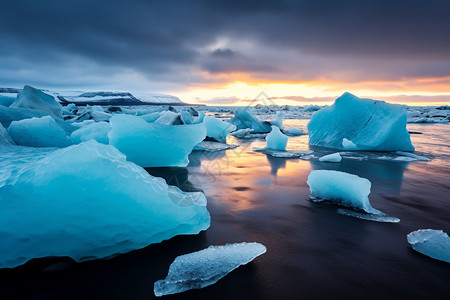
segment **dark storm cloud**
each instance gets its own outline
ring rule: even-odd
[[[127,71],[141,74],[154,83],[168,82],[184,85],[210,80],[199,75],[203,70],[211,73],[248,72],[259,78],[285,78],[295,80],[332,77],[349,80],[388,79],[416,76],[450,76],[450,2],[437,0],[425,1],[366,1],[362,0],[294,1],[169,1],[122,0],[98,1],[68,0],[62,1],[2,0],[0,14],[0,83],[23,84],[25,80],[38,80],[43,84],[58,79],[58,84],[86,84],[90,82],[105,83],[111,75]],[[226,44],[211,48],[221,39],[226,39]]]

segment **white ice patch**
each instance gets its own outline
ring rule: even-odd
[[[342,159],[341,155],[338,153],[334,153],[332,154],[326,155],[319,158],[319,161],[328,162],[340,162]]]
[[[76,130],[71,134],[70,138],[72,143],[76,144],[93,139],[100,143],[105,144],[109,144],[108,133],[111,129],[111,125],[106,122],[94,122],[94,123],[84,126]]]
[[[255,258],[265,253],[267,249],[263,244],[254,243],[245,243],[227,244],[223,246],[211,246],[206,249],[184,255],[178,256],[170,266],[166,279],[155,282],[154,287],[154,292],[156,296],[160,296],[178,293],[193,289],[199,289],[213,284],[235,269],[250,262]]]
[[[410,233],[407,235],[407,239],[410,244],[414,250],[419,252],[432,258],[450,263],[450,238],[446,233],[441,230],[425,229],[421,229]]]

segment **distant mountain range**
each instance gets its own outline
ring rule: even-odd
[[[89,92],[73,91],[75,92],[58,92],[46,90],[41,90],[44,92],[55,97],[56,100],[63,104],[73,103],[77,105],[188,105],[175,96],[163,94],[145,93],[134,94],[127,92],[111,92],[107,91]],[[0,97],[8,97],[15,98],[22,89],[10,88],[0,88]]]

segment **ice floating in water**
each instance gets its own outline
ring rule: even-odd
[[[111,125],[107,122],[95,122],[85,126],[83,126],[72,133],[70,137],[71,141],[76,144],[93,139],[100,143],[105,144],[109,144],[108,133],[111,129]]]
[[[287,143],[288,141],[288,137],[282,133],[281,132],[279,128],[275,126],[272,126],[272,130],[266,137],[266,141],[267,143],[265,148],[267,149],[280,150],[286,150]]]
[[[255,258],[265,253],[267,248],[263,245],[258,243],[238,243],[234,244],[227,244],[223,246],[211,246],[206,249],[184,255],[178,256],[170,266],[166,279],[155,282],[154,287],[154,292],[156,296],[160,296],[178,293],[193,289],[199,289],[213,284],[235,269],[250,262]]]
[[[254,133],[254,130],[249,128],[244,128],[246,129],[241,129],[233,132],[229,134],[231,135],[238,138],[248,139],[255,138],[265,138],[267,135],[267,133]]]
[[[12,139],[19,145],[35,147],[65,147],[70,145],[71,143],[63,128],[57,124],[53,118],[49,116],[45,116],[40,118],[34,118],[17,121],[13,121],[8,128],[8,132]]]
[[[203,141],[201,142],[195,146],[193,150],[198,151],[203,151],[212,152],[225,150],[232,149],[239,147],[239,145],[228,144],[216,142],[207,141]]]
[[[431,160],[426,157],[417,155],[412,153],[400,151],[395,152],[400,155],[401,155],[413,158],[416,160],[423,161],[429,161]]]
[[[269,122],[259,121],[251,112],[251,107],[237,107],[234,117],[228,120],[228,122],[236,126],[238,130],[241,129],[249,128],[254,130],[254,133],[267,133],[271,131],[271,127]]]
[[[235,130],[236,126],[227,122],[225,122],[222,120],[209,116],[205,116],[203,120],[203,122],[206,127],[206,136],[213,139],[218,142],[223,143],[225,144],[228,133]]]
[[[340,162],[342,159],[341,155],[338,153],[334,153],[332,154],[326,155],[319,158],[319,161],[330,162]]]
[[[387,151],[393,151],[397,150],[406,151],[413,151],[414,147],[411,143],[410,136],[406,128],[407,115],[404,107],[400,105],[389,104],[382,101],[367,99],[361,99],[349,93],[345,93],[338,98],[332,106],[322,108],[321,110],[313,114],[308,124],[309,140],[309,144],[319,146],[341,149],[351,149],[342,145],[344,138],[356,145],[356,150]]]
[[[372,207],[369,201],[368,195],[370,194],[371,183],[368,179],[360,177],[356,175],[338,171],[326,170],[313,170],[308,177],[307,184],[309,185],[312,197],[318,197],[312,200],[317,202],[325,200],[331,201],[337,204],[342,205],[361,210],[369,214],[365,216],[363,213],[350,213],[346,210],[337,211],[339,213],[363,219],[385,222],[397,222],[400,220],[388,216],[382,212]]]
[[[262,148],[258,148],[254,147],[252,151],[259,152],[270,155],[274,157],[281,158],[299,158],[305,160],[309,160],[315,157],[313,153],[313,151],[291,151],[277,150]]]
[[[309,186],[312,195],[321,199],[322,200],[330,200],[346,206],[363,210],[370,213],[373,209],[370,204],[368,196],[370,193],[371,183],[368,179],[362,178],[356,175],[338,171],[324,170],[313,170],[308,177],[307,183]]]
[[[370,214],[342,208],[338,208],[340,209],[337,209],[337,213],[344,215],[361,219],[366,220],[389,223],[396,223],[401,222],[399,218],[389,216],[382,213],[378,214]]]
[[[122,114],[113,116],[110,121],[111,129],[108,134],[109,142],[127,156],[127,159],[143,167],[159,167],[172,166],[185,167],[188,163],[188,156],[191,152],[196,144],[200,143],[206,137],[206,130],[204,124],[176,125],[164,125],[152,123],[148,123],[140,117]]]
[[[51,115],[55,117],[61,118],[63,110],[61,104],[56,101],[53,96],[47,94],[41,91],[30,86],[26,85],[22,90],[17,96],[16,100],[9,106],[12,108],[24,108],[35,109],[46,113]]]
[[[432,258],[450,263],[450,238],[446,233],[441,230],[425,229],[421,229],[410,233],[407,236],[407,240],[414,250]]]
[[[100,144],[90,139],[90,141],[62,149],[53,150],[14,146],[0,146],[0,221],[1,235],[0,252],[0,268],[19,266],[32,258],[51,256],[69,256],[77,260],[101,258],[147,246],[180,234],[196,234],[210,226],[210,216],[206,206],[206,199],[202,192],[186,193],[175,187],[168,186],[162,178],[152,177],[144,169],[126,160],[125,156],[112,146]]]
[[[301,130],[297,128],[290,128],[288,129],[283,129],[284,134],[285,134],[289,136],[299,136],[307,134]]]
[[[286,112],[284,111],[276,111],[276,115],[275,120],[269,122],[272,126],[276,126],[281,129],[283,126],[283,121],[286,114]]]

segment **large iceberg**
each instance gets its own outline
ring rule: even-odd
[[[164,125],[147,122],[140,117],[128,115],[115,115],[110,119],[111,129],[108,134],[110,142],[114,146],[127,156],[127,159],[143,167],[161,167],[172,166],[185,167],[188,163],[188,156],[191,152],[196,144],[200,143],[206,136],[206,130],[204,124],[176,125]]]
[[[236,129],[236,126],[227,122],[225,122],[219,119],[209,116],[205,116],[203,120],[204,125],[205,123],[206,131],[206,136],[218,142],[222,143],[226,143],[226,139],[228,134]]]
[[[27,108],[34,109],[45,112],[55,117],[61,118],[63,110],[61,104],[56,101],[54,97],[43,92],[30,86],[26,85],[22,90],[17,96],[16,100],[9,106],[12,108]]]
[[[441,230],[425,229],[421,229],[416,231],[412,232],[407,235],[407,239],[413,248],[415,250],[419,252],[432,258],[450,263],[450,237],[446,233]]]
[[[16,144],[25,146],[36,147],[65,147],[71,144],[70,140],[62,127],[61,128],[51,116],[45,116],[40,118],[34,118],[17,121],[13,121],[10,125],[8,129],[9,134]]]
[[[90,124],[83,126],[79,129],[76,130],[71,134],[70,138],[73,143],[80,143],[88,140],[93,139],[100,143],[109,144],[108,133],[112,126],[107,122],[95,122]]]
[[[245,243],[227,244],[223,246],[211,246],[206,249],[184,255],[178,256],[170,266],[166,279],[155,282],[154,287],[154,292],[156,296],[160,296],[178,293],[193,289],[199,289],[213,284],[235,269],[250,262],[255,258],[266,252],[266,247],[261,243]]]
[[[202,192],[186,193],[167,185],[164,179],[150,176],[145,170],[131,162],[126,161],[126,157],[111,145],[102,145],[92,140],[57,150],[46,148],[35,148],[0,145],[0,268],[15,267],[33,258],[49,256],[69,256],[77,260],[102,258],[140,248],[182,234],[196,234],[210,226],[210,216],[206,206],[206,199]]]
[[[413,151],[414,147],[411,143],[410,136],[406,128],[407,114],[404,106],[391,104],[381,101],[366,99],[361,99],[349,93],[345,93],[338,98],[332,106],[325,107],[313,114],[308,124],[309,140],[310,145],[341,149],[381,151]],[[348,147],[350,141],[356,147]]]
[[[254,116],[251,112],[251,107],[237,107],[235,112],[235,116],[227,121],[236,126],[237,130],[248,128],[253,129],[253,133],[267,133],[271,131],[271,127],[270,122],[263,121],[259,121],[257,117]]]

